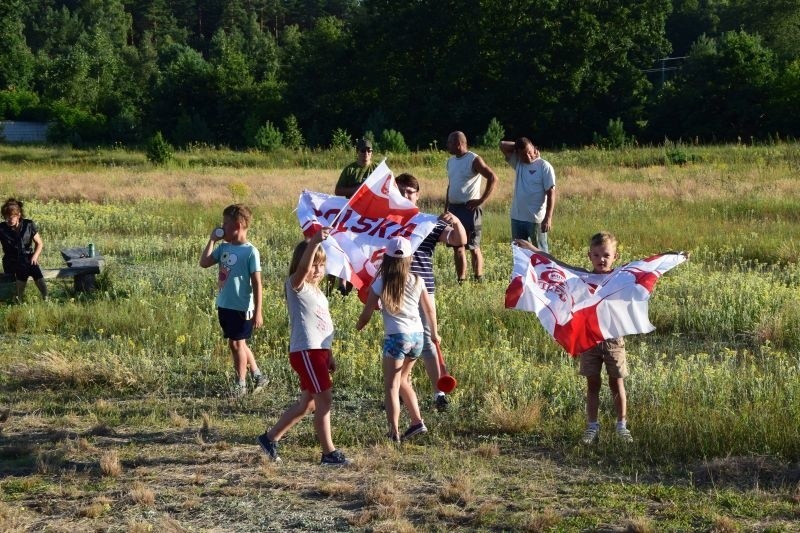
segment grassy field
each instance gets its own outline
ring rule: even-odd
[[[210,150],[183,151],[171,167],[154,168],[137,152],[0,146],[0,195],[23,198],[45,241],[44,267],[60,266],[59,249],[93,242],[108,261],[95,295],[76,296],[68,282],[52,282],[50,302],[42,302],[31,283],[23,305],[0,305],[0,530],[209,531],[299,530],[778,531],[800,531],[800,267],[797,262],[800,239],[800,146],[792,144],[757,146],[667,146],[616,151],[584,150],[543,154],[556,167],[559,194],[550,251],[568,263],[585,264],[586,239],[601,228],[618,234],[622,262],[666,250],[690,250],[693,258],[660,280],[649,307],[656,333],[627,338],[631,375],[626,381],[633,446],[623,447],[610,435],[614,420],[607,386],[601,393],[602,440],[596,447],[581,446],[585,385],[576,365],[544,331],[533,315],[502,309],[512,261],[508,218],[512,173],[494,151],[480,151],[501,178],[483,229],[487,282],[458,286],[448,249],[436,251],[437,303],[447,364],[460,383],[447,413],[433,412],[428,381],[419,370],[416,380],[429,435],[397,450],[385,443],[380,364],[381,322],[376,320],[362,333],[353,329],[361,306],[355,297],[331,297],[339,369],[334,377],[333,439],[356,463],[348,469],[322,470],[310,419],[297,426],[282,443],[283,464],[267,463],[254,440],[293,400],[298,386],[287,361],[287,317],[281,293],[290,253],[300,234],[292,209],[303,187],[329,193],[351,154],[326,152],[285,153],[271,156]],[[266,326],[255,334],[251,346],[271,382],[266,393],[234,401],[225,396],[231,366],[214,311],[215,274],[196,265],[208,232],[231,201],[246,201],[256,212],[250,239],[262,250]],[[439,212],[446,188],[443,151],[387,156],[395,173],[410,171],[421,179],[424,210]],[[676,150],[689,162],[677,166]]]

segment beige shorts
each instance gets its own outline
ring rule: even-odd
[[[628,376],[626,353],[624,340],[621,336],[620,338],[611,339],[601,342],[594,347],[580,354],[579,374],[588,377],[600,375],[602,366],[605,363],[607,373],[610,378],[624,378]]]

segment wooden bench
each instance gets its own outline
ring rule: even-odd
[[[100,273],[104,265],[104,256],[97,255],[93,257],[88,257],[89,251],[87,247],[76,247],[61,250],[60,252],[67,266],[60,268],[41,268],[45,280],[73,278],[74,282],[74,289],[76,293],[93,292],[96,288],[96,275]],[[0,278],[0,300],[10,300],[15,296],[16,292],[13,275],[3,274]]]

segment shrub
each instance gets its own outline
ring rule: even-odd
[[[352,140],[350,134],[346,130],[341,128],[338,128],[332,132],[331,147],[333,149],[337,149],[350,150],[352,146]]]
[[[674,143],[666,139],[664,146],[666,162],[677,165],[683,165],[687,163],[690,158],[683,148],[683,145],[681,141]]]
[[[164,165],[171,161],[173,157],[174,151],[173,147],[165,140],[161,132],[159,131],[148,140],[146,148],[146,158],[152,163],[158,165]]]
[[[625,132],[624,126],[620,118],[610,119],[606,128],[606,136],[597,135],[596,131],[593,135],[593,143],[600,147],[607,149],[616,149],[625,147],[631,145],[633,141],[632,137],[628,136]]]
[[[283,143],[287,148],[294,149],[299,149],[303,147],[305,143],[302,133],[299,128],[298,122],[295,116],[292,114],[284,119],[284,132]]]
[[[260,150],[266,152],[274,151],[282,146],[283,142],[283,135],[278,128],[273,125],[269,120],[264,125],[259,128],[255,137],[255,147]]]
[[[383,151],[398,153],[407,153],[409,150],[402,134],[395,130],[391,129],[387,129],[382,132],[379,143]]]
[[[492,118],[489,123],[486,131],[483,135],[479,137],[479,145],[485,147],[497,147],[501,141],[505,136],[505,130],[501,124],[496,118]]]

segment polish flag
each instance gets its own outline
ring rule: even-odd
[[[655,329],[648,319],[648,301],[657,281],[663,274],[686,260],[684,253],[663,253],[624,265],[607,274],[596,274],[558,262],[548,255],[512,246],[514,258],[512,278],[505,295],[505,308],[534,312],[543,326],[569,354],[576,356],[605,340],[631,334],[646,333]]]
[[[348,281],[356,287],[362,300],[366,300],[367,290],[376,276],[388,240],[399,235],[410,240],[412,250],[416,250],[421,243],[434,228],[438,220],[438,216],[421,213],[415,205],[400,194],[391,172],[383,162],[361,186],[349,201],[345,198],[312,191],[302,191],[298,202],[297,216],[304,235],[309,238],[322,227],[333,227],[329,238],[321,243],[327,255],[326,268],[327,273]]]
[[[419,211],[415,204],[403,196],[399,191],[392,172],[383,160],[355,192],[349,200],[349,207],[363,216],[377,218],[385,218],[402,223],[417,214]]]

